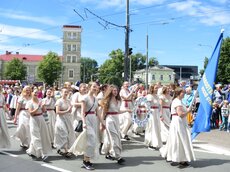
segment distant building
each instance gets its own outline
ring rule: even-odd
[[[197,80],[199,79],[198,70],[198,66],[181,65],[180,65],[162,65],[169,68],[174,69],[175,75],[175,79],[179,81],[180,80]]]
[[[81,26],[65,25],[63,27],[63,56],[60,56],[60,57],[62,61],[62,65],[64,70],[61,76],[59,83],[63,83],[67,81],[74,83],[79,80],[80,80],[80,70],[81,48],[81,33],[82,29]],[[16,51],[16,54],[12,54],[11,52],[7,51],[5,52],[7,53],[0,55],[0,80],[8,79],[4,77],[4,72],[6,63],[10,61],[14,58],[17,58],[23,61],[23,62],[27,67],[27,75],[26,79],[29,83],[40,82],[37,71],[39,62],[43,60],[43,55],[18,54],[20,53]]]
[[[157,82],[161,82],[163,85],[167,85],[175,82],[175,75],[174,70],[167,67],[161,66],[153,66],[155,67],[150,67],[148,70],[148,83],[149,85],[153,84]],[[134,81],[138,81],[138,80],[144,83],[146,83],[146,69],[142,69],[134,72]]]

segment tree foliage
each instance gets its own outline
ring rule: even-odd
[[[53,52],[49,52],[46,56],[44,56],[43,60],[39,63],[38,70],[38,76],[41,80],[49,85],[53,85],[53,83],[59,79],[62,71],[62,66],[61,61],[57,54]]]
[[[13,58],[13,60],[12,60],[6,64],[5,72],[5,76],[7,79],[16,80],[25,80],[27,72],[26,67],[26,65],[22,62],[24,61],[22,61],[17,58]]]
[[[121,85],[123,81],[122,74],[124,71],[124,54],[121,49],[116,49],[118,50],[114,50],[109,54],[110,58],[111,59],[108,59],[103,63],[99,69],[99,79],[101,83],[114,84],[120,86],[122,86]]]
[[[89,83],[87,82],[91,81],[91,79],[95,81],[97,79],[98,65],[96,60],[95,62],[95,60],[88,57],[82,57],[81,60],[81,70],[80,68],[81,72],[80,71],[81,75],[81,81],[85,83]]]
[[[206,57],[205,56],[204,63],[204,69],[201,69],[200,72],[201,77],[203,75],[208,63],[209,59]]]
[[[224,39],[222,44],[220,56],[218,64],[217,79],[216,83],[217,82],[220,82],[224,84],[229,84],[230,82],[230,73],[229,75],[230,71],[230,38],[228,37],[225,39]]]

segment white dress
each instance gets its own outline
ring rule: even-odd
[[[106,133],[102,149],[102,154],[108,154],[117,159],[119,159],[121,156],[122,147],[121,142],[120,130],[119,117],[120,113],[119,111],[121,102],[119,101],[118,100],[117,104],[113,103],[110,103],[109,107],[108,112],[106,115]]]
[[[6,122],[5,113],[4,109],[3,108],[5,104],[5,99],[3,95],[1,93],[0,96],[0,148],[9,148],[11,146],[9,133],[8,131],[8,127]]]
[[[162,104],[162,113],[161,115],[163,119],[164,120],[160,120],[161,128],[161,137],[163,142],[166,142],[168,137],[169,132],[169,128],[171,120],[170,121],[171,114],[170,110],[171,102],[172,102],[171,97],[167,97],[164,95],[163,95],[159,96],[159,97],[163,103]]]
[[[47,127],[45,120],[42,114],[42,110],[41,107],[37,110],[36,115],[30,116],[30,132],[31,140],[29,148],[26,151],[28,154],[36,156],[38,158],[51,153],[52,152],[51,143]],[[27,103],[26,108],[37,109],[38,105],[31,100]]]
[[[27,109],[25,108],[27,103],[30,100],[25,99],[24,97],[20,96],[18,100],[18,102],[21,106],[20,111],[18,117],[18,126],[16,132],[13,136],[15,138],[19,139],[21,141],[21,145],[25,146],[29,146],[30,142],[30,128],[29,123],[30,119],[30,115]]]
[[[119,115],[119,117],[120,125],[122,137],[125,137],[123,136],[127,135],[128,129],[129,131],[131,124],[132,126],[132,114],[128,112],[126,112]],[[120,109],[122,110],[133,109],[133,103],[132,96],[129,95],[132,94],[129,90],[123,89],[121,89],[120,93],[119,93],[121,97],[121,106]],[[128,97],[130,96],[129,100],[124,100],[122,97]]]
[[[69,150],[69,152],[71,152],[77,156],[78,155],[84,155],[90,158],[96,158],[94,157],[98,154],[97,150],[98,152],[98,126],[96,112],[95,112],[98,106],[98,102],[97,98],[93,98],[95,99],[95,102],[91,99],[89,95],[85,95],[83,99],[86,105],[86,113],[92,106],[92,108],[88,114],[85,118],[86,122],[86,129],[84,129],[75,141],[73,145]]]
[[[160,150],[162,157],[167,158],[167,161],[178,162],[189,162],[196,159],[195,158],[191,138],[191,134],[188,126],[186,116],[182,118],[177,115],[175,115],[176,113],[176,108],[179,106],[183,106],[184,110],[186,110],[186,106],[182,104],[182,101],[177,98],[175,98],[172,103],[171,108],[172,120],[170,125],[169,134],[165,147],[161,148]]]
[[[48,117],[48,123],[47,121],[48,130],[51,142],[52,143],[54,143],[54,131],[56,119],[56,114],[54,110],[55,108],[55,99],[53,98],[49,98],[47,97],[42,100],[46,103],[45,104],[46,108]]]
[[[75,137],[73,126],[71,113],[67,112],[69,113],[61,114],[57,114],[56,119],[55,127],[54,144],[58,150],[59,149],[65,148],[69,149],[72,145],[74,143]],[[66,101],[61,98],[57,100],[56,105],[57,106],[59,106],[61,111],[66,111],[71,105],[71,104],[70,100],[67,99]]]
[[[159,103],[159,99],[157,95],[148,94],[147,96],[147,100],[150,102],[151,106],[151,112],[152,112],[146,125],[145,136],[145,144],[148,146],[150,146],[158,148],[162,147],[162,141],[160,131],[160,113],[159,109],[160,105]]]

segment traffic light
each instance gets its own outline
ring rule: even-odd
[[[132,55],[132,48],[129,48],[129,51],[128,55]]]

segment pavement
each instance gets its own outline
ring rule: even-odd
[[[146,172],[159,171],[165,171],[176,172],[180,171],[197,172],[215,172],[221,169],[221,172],[228,172],[230,168],[230,133],[213,129],[210,133],[200,133],[193,142],[196,159],[196,161],[189,163],[192,165],[184,169],[177,167],[173,167],[161,157],[159,151],[151,150],[147,149],[143,143],[144,139],[143,135],[141,136],[132,136],[130,141],[122,141],[123,148],[122,157],[126,160],[125,165],[120,165],[115,162],[117,161],[112,161],[105,159],[104,155],[99,155],[92,161],[97,172],[117,171],[122,172],[127,172],[142,171]],[[74,156],[70,159],[65,158],[57,154],[55,148],[49,157],[45,163],[39,159],[33,159],[25,153],[25,149],[20,148],[18,140],[11,139],[12,145],[10,149],[0,150],[0,172],[58,172],[77,172],[86,171],[86,169],[82,168],[82,156],[78,157]],[[10,121],[8,121],[10,136],[15,132],[16,126]]]

